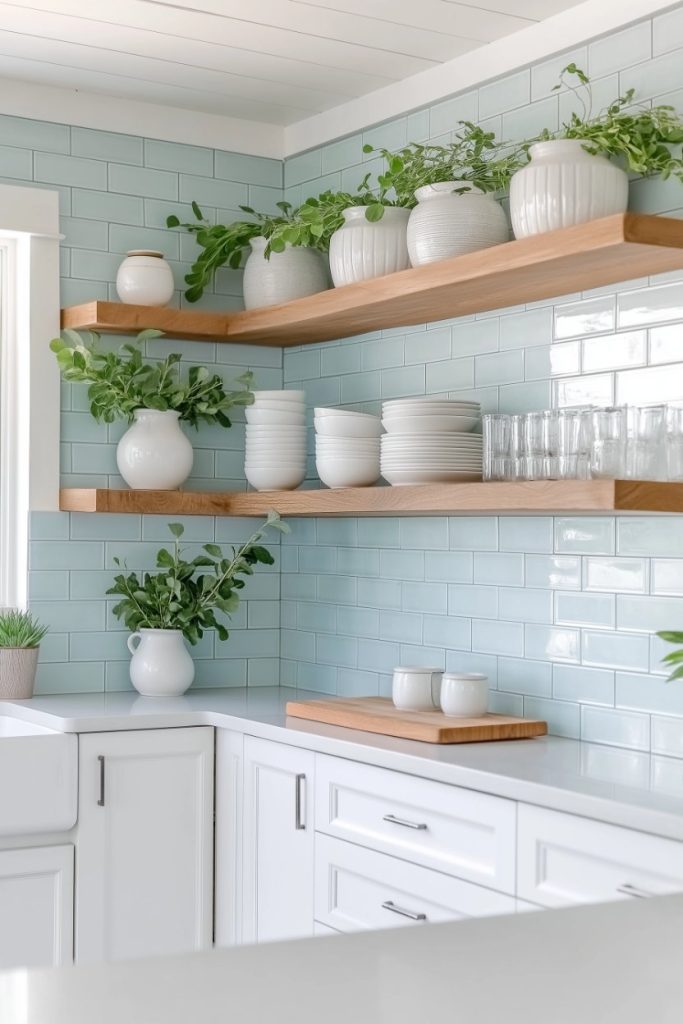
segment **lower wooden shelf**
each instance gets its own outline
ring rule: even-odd
[[[262,517],[272,508],[285,517],[323,517],[427,515],[485,515],[569,513],[606,514],[617,512],[683,513],[683,483],[611,480],[549,481],[490,483],[434,484],[417,486],[254,492],[145,491],[94,489],[62,489],[60,496],[60,509],[73,512]]]

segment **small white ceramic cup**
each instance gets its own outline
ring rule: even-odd
[[[393,703],[398,709],[415,711],[432,710],[438,706],[438,699],[442,670],[428,667],[396,667],[393,673],[392,695]]]
[[[480,717],[486,714],[488,702],[488,679],[486,675],[477,673],[448,673],[443,675],[441,683],[440,700],[441,709],[446,716],[466,718]]]

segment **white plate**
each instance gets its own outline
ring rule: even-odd
[[[467,400],[432,397],[430,396],[415,396],[411,397],[383,401],[383,406],[388,407],[427,405],[441,406],[450,405],[460,405],[469,407],[480,406],[480,403],[474,400]]]
[[[474,415],[470,416],[444,416],[440,415],[428,416],[417,416],[407,415],[383,419],[382,424],[387,433],[405,433],[418,434],[439,432],[448,433],[465,433],[474,429],[479,422],[479,417]]]
[[[446,482],[473,482],[482,480],[481,473],[474,473],[467,471],[462,472],[416,471],[399,471],[393,470],[381,473],[384,479],[393,486],[400,486],[419,485],[427,483]]]
[[[376,421],[380,418],[371,414],[335,408],[331,408],[314,407],[314,416],[317,418],[326,418],[329,416],[338,416],[346,418],[355,418],[368,421]]]

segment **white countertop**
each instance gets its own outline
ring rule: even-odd
[[[226,1024],[229,1020],[247,1024],[419,1024],[596,1024],[680,1024],[683,999],[683,974],[680,969],[680,938],[683,933],[683,895],[558,910],[249,947],[210,953],[106,965],[0,973],[0,1019],[3,1024]]]
[[[3,704],[2,713],[64,732],[87,732],[206,725],[226,728],[447,783],[578,814],[677,839],[683,839],[683,760],[555,737],[498,742],[451,745],[436,745],[382,736],[286,717],[285,702],[298,697],[321,698],[321,694],[276,687],[245,688],[196,690],[178,698],[146,698],[131,692],[47,696]]]

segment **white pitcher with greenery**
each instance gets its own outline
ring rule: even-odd
[[[0,609],[0,699],[26,699],[33,696],[40,644],[48,630],[37,622],[29,612],[10,609]]]
[[[157,573],[145,573],[142,579],[135,573],[117,575],[108,593],[122,598],[112,611],[132,631],[127,643],[132,654],[130,676],[133,686],[144,696],[179,696],[189,688],[194,678],[194,664],[183,640],[195,646],[207,629],[214,629],[220,641],[227,641],[230,633],[224,623],[217,620],[216,611],[228,616],[237,610],[245,583],[243,577],[252,575],[256,564],[272,565],[274,557],[260,542],[268,526],[286,533],[289,529],[273,511],[263,526],[240,547],[234,547],[227,558],[218,545],[210,543],[203,546],[203,553],[190,561],[184,559],[180,539],[185,531],[181,523],[169,523],[169,529],[174,539],[173,551],[163,548],[157,553]],[[115,565],[125,568],[125,564],[115,557]]]

